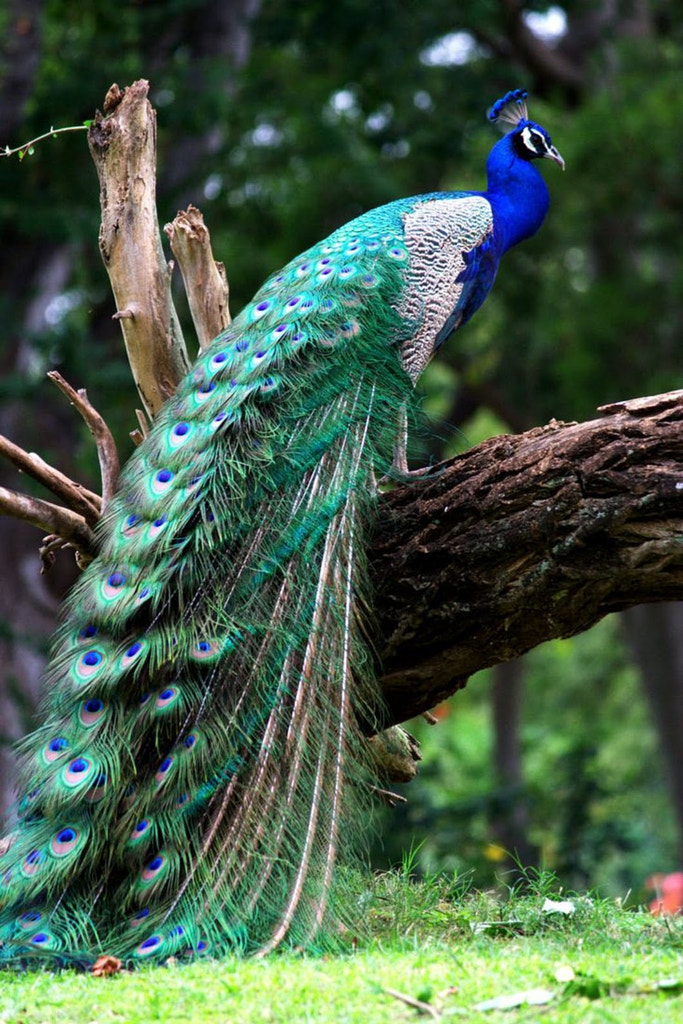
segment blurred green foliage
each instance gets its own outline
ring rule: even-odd
[[[408,844],[416,848],[418,872],[429,874],[436,871],[473,872],[478,887],[511,882],[514,876],[497,843],[495,821],[522,800],[528,810],[528,840],[537,850],[540,865],[555,872],[566,886],[580,890],[594,887],[613,895],[644,896],[644,884],[655,864],[676,865],[677,837],[664,782],[657,737],[642,699],[638,674],[630,663],[621,638],[618,622],[613,616],[578,638],[549,642],[526,656],[521,729],[524,780],[518,787],[500,786],[493,768],[494,734],[491,711],[492,671],[481,672],[440,710],[440,721],[435,727],[418,720],[408,726],[419,737],[424,755],[419,776],[408,785],[395,787],[408,801],[386,815],[389,822],[375,860],[399,863]]]
[[[89,119],[111,83],[149,77],[159,125],[159,203],[161,224],[190,200],[203,209],[218,258],[226,261],[235,311],[273,269],[351,216],[402,195],[444,188],[484,188],[484,161],[494,138],[484,119],[487,108],[503,91],[534,80],[512,40],[496,57],[486,40],[506,39],[505,4],[467,0],[458,4],[301,0],[265,0],[249,30],[251,53],[244,64],[203,44],[201,30],[213,6],[205,0],[136,1],[45,0],[38,73],[15,137],[0,141],[13,146],[48,129]],[[651,31],[625,38],[608,30],[585,57],[586,88],[578,92],[546,79],[530,113],[547,127],[567,162],[567,174],[544,167],[552,197],[550,216],[538,236],[507,256],[492,295],[474,321],[446,347],[423,381],[424,406],[434,426],[433,454],[446,454],[507,427],[511,411],[521,427],[556,418],[587,419],[599,404],[683,385],[680,345],[683,291],[679,111],[682,30],[665,0],[650,4]],[[603,883],[612,890],[638,884],[651,869],[675,867],[675,836],[653,735],[638,683],[612,622],[586,636],[536,650],[528,659],[523,739],[531,837],[546,863],[562,872],[570,884]],[[45,400],[44,369],[57,366],[74,384],[85,385],[128,451],[135,395],[125,367],[106,277],[97,253],[98,187],[83,133],[49,140],[23,161],[0,159],[0,360],[0,401],[19,399],[38,408]],[[492,774],[488,682],[477,678],[455,699],[452,714],[438,730],[425,731],[425,764],[400,828],[393,819],[392,839],[423,841],[424,865],[474,867],[481,882],[493,878],[490,823],[497,795]],[[27,335],[27,308],[40,289],[40,260],[63,246],[70,253],[69,280]],[[95,481],[95,457],[83,428],[76,471]],[[18,374],[11,369],[20,338],[31,343],[31,362]],[[583,11],[579,0],[554,5],[571,17]],[[524,4],[527,11],[548,12],[548,3]],[[458,404],[467,392],[475,396],[461,415]]]

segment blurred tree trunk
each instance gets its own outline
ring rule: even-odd
[[[508,854],[508,866],[513,872],[516,865],[524,867],[537,864],[537,852],[528,839],[529,814],[525,791],[520,733],[520,727],[524,695],[524,659],[515,659],[498,665],[493,669],[492,714],[494,741],[493,758],[498,795],[492,805],[491,828],[496,841]]]
[[[679,832],[679,860],[683,865],[683,602],[656,605],[643,605],[626,610],[622,615],[626,640],[640,669],[644,689],[659,736],[666,776],[669,784]]]

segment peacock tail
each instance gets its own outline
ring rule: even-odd
[[[11,960],[37,952],[61,962],[86,962],[102,951],[132,961],[192,952],[270,949],[281,942],[306,945],[329,922],[333,864],[366,818],[372,779],[358,722],[371,723],[378,710],[371,657],[359,618],[366,586],[362,549],[374,502],[371,475],[390,466],[398,413],[412,393],[395,344],[403,328],[397,309],[407,251],[396,235],[356,237],[344,231],[295,260],[265,284],[248,307],[200,358],[129,463],[99,531],[100,552],[74,589],[52,651],[43,724],[25,746],[22,776],[25,791],[18,825],[3,859],[1,957]]]
[[[374,480],[391,466],[398,425],[413,402],[413,386],[437,345],[472,316],[486,298],[504,251],[538,229],[548,208],[548,189],[531,161],[542,156],[562,162],[544,129],[528,120],[519,90],[495,104],[492,115],[515,124],[488,157],[488,191],[434,193],[388,204],[344,226],[271,277],[228,329],[202,354],[131,459],[98,530],[99,553],[68,599],[46,677],[42,723],[22,747],[22,796],[14,829],[0,842],[0,963],[90,964],[102,953],[131,964],[232,951],[266,953],[282,944],[305,947],[333,933],[350,898],[334,881],[335,866],[357,851],[370,812],[375,779],[365,739],[382,716],[366,611],[370,601],[364,552],[376,505]]]

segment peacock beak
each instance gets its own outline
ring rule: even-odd
[[[565,169],[565,162],[564,160],[558,151],[554,146],[549,146],[543,155],[544,157],[552,160],[558,164],[564,172]]]

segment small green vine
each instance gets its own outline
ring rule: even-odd
[[[47,132],[17,147],[13,148],[6,146],[0,150],[0,157],[9,157],[13,155],[18,154],[20,162],[28,155],[33,155],[34,151],[34,146],[38,143],[50,137],[54,138],[58,135],[67,132],[87,130],[92,125],[92,120],[88,120],[79,125],[74,125],[56,129],[53,127]]]

